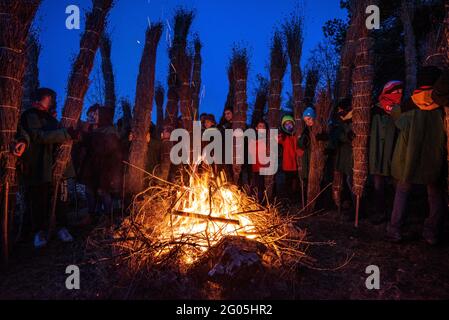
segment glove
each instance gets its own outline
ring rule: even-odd
[[[80,130],[72,128],[73,127],[69,127],[68,129],[67,127],[67,131],[70,136],[72,140],[79,140],[81,135],[81,134]]]
[[[317,141],[325,141],[329,140],[329,134],[327,133],[318,133],[320,134],[316,134],[316,136],[315,136]]]
[[[347,133],[347,137],[349,141],[353,141],[356,136],[356,135],[352,130]]]

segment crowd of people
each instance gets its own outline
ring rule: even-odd
[[[115,126],[113,121],[114,109],[96,104],[88,109],[86,122],[80,121],[77,128],[62,128],[56,118],[56,94],[52,89],[42,88],[37,91],[34,104],[21,115],[16,145],[13,151],[19,158],[19,172],[20,182],[26,201],[26,213],[23,221],[34,238],[34,247],[39,248],[46,246],[49,240],[49,216],[53,209],[56,213],[57,227],[56,235],[63,242],[73,242],[73,237],[69,231],[67,213],[74,182],[84,186],[88,214],[75,225],[82,226],[94,224],[100,219],[113,213],[124,191],[124,165],[133,136],[131,129],[124,126],[122,118]],[[418,72],[417,85],[411,97],[403,97],[404,84],[400,81],[389,81],[384,87],[371,111],[371,128],[369,142],[369,183],[373,186],[375,214],[370,218],[373,224],[387,223],[387,239],[394,242],[402,241],[402,229],[407,213],[408,199],[413,186],[418,184],[427,186],[429,213],[423,227],[423,239],[430,245],[436,245],[441,238],[444,218],[448,210],[444,188],[447,176],[446,163],[447,148],[444,120],[444,106],[449,106],[449,74],[434,67],[425,67]],[[278,161],[281,169],[275,178],[274,195],[279,199],[288,199],[293,205],[304,201],[301,196],[307,188],[311,152],[312,128],[316,123],[317,114],[313,106],[308,106],[303,113],[303,131],[298,133],[293,115],[287,113],[283,114],[279,126],[280,131],[277,140],[279,147]],[[336,102],[326,130],[317,134],[315,139],[326,143],[325,155],[328,159],[324,181],[332,181],[333,171],[339,172],[344,177],[346,193],[345,201],[347,212],[351,213],[354,207],[354,201],[352,193],[354,159],[352,142],[356,136],[353,130],[351,101],[349,97]],[[256,152],[253,156],[254,162],[245,164],[238,184],[247,188],[261,202],[265,201],[266,178],[259,172],[264,166],[258,158],[258,152],[266,152],[267,144],[260,134],[246,143],[248,152]],[[162,140],[170,138],[168,133],[152,124],[147,136],[149,147],[145,170],[157,174],[161,161]],[[55,187],[52,173],[57,146],[67,142],[73,142],[72,155],[63,180]],[[203,130],[224,130],[233,128],[233,108],[225,108],[221,121],[217,123],[214,115],[205,113],[199,115]],[[254,129],[258,132],[267,130],[268,125],[263,117],[254,121]],[[394,186],[394,200],[390,209],[386,195],[389,186]],[[226,164],[219,167],[232,180],[232,165]]]

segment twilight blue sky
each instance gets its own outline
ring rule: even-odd
[[[204,88],[200,111],[214,113],[219,119],[225,102],[228,88],[226,69],[233,42],[241,43],[247,46],[251,52],[248,97],[250,105],[254,99],[253,93],[257,74],[268,75],[269,44],[274,28],[279,25],[297,5],[297,0],[116,0],[107,27],[112,36],[112,58],[116,81],[117,98],[126,97],[134,101],[137,75],[144,42],[145,30],[149,21],[163,21],[165,26],[164,32],[159,45],[156,70],[156,80],[161,82],[165,87],[168,69],[167,40],[168,23],[173,27],[173,12],[177,6],[196,9],[196,16],[191,31],[198,33],[203,43],[203,73],[202,80]],[[91,0],[44,0],[36,19],[35,25],[39,32],[42,49],[39,64],[41,86],[54,88],[58,94],[58,105],[60,109],[63,105],[66,92],[66,85],[72,62],[78,52],[80,36],[84,28],[85,13],[91,6]],[[322,27],[325,21],[338,17],[345,18],[345,12],[339,8],[339,0],[302,0],[305,16],[305,38],[302,65],[306,63],[310,51],[323,38]],[[87,107],[95,101],[101,87],[100,58],[98,53],[92,76],[92,83],[86,97],[84,115]],[[73,3],[81,8],[82,21],[80,30],[66,30],[65,25],[66,16],[65,8]],[[288,73],[285,79],[284,93],[292,91]]]

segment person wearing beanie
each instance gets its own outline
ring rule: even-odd
[[[20,125],[29,137],[29,143],[22,159],[22,181],[26,190],[27,202],[34,232],[34,247],[38,249],[47,245],[51,208],[51,200],[53,193],[53,171],[55,152],[58,145],[71,140],[77,140],[79,136],[79,132],[75,129],[71,128],[61,128],[57,120],[51,113],[56,105],[56,93],[52,89],[46,88],[41,88],[36,91],[34,102],[31,108],[25,111],[20,118]],[[74,239],[67,230],[67,218],[64,211],[57,211],[58,238],[64,242],[70,242]]]
[[[292,115],[287,114],[282,117],[281,122],[281,130],[278,136],[278,142],[282,149],[282,171],[284,175],[284,195],[293,201],[299,199],[298,195],[299,183],[297,159],[299,150],[296,135],[295,136],[296,130],[295,120]]]
[[[303,114],[303,119],[305,122],[310,121],[311,121],[315,120],[317,116],[316,113],[315,109],[311,106],[310,106],[306,108]],[[309,125],[307,126],[311,126],[313,125]]]
[[[391,219],[387,229],[387,240],[394,242],[400,242],[402,238],[401,230],[405,220],[408,198],[413,185],[417,184],[426,185],[427,189],[429,209],[429,214],[424,224],[423,238],[430,246],[438,243],[440,239],[444,210],[443,184],[444,170],[446,163],[446,140],[442,107],[432,99],[433,86],[441,75],[441,71],[435,67],[424,67],[417,73],[417,88],[409,99],[400,106],[393,107],[391,114],[399,131],[399,135],[394,150],[391,171],[393,177],[397,180],[397,184]]]
[[[353,164],[354,162],[353,157],[352,142],[355,137],[355,135],[352,129],[352,113],[351,98],[346,98],[338,101],[335,110],[335,120],[333,125],[329,134],[329,139],[327,147],[327,152],[332,152],[334,155],[334,170],[342,174],[349,190],[349,194],[351,195],[351,201],[342,202],[345,209],[351,209],[351,203],[352,201],[352,210],[354,207],[354,199],[352,191]],[[354,216],[350,210],[347,213],[346,218],[353,219]]]
[[[306,187],[309,173],[309,169],[311,150],[310,129],[314,124],[316,117],[316,113],[313,107],[307,107],[303,114],[303,120],[305,124],[303,131],[299,137],[298,142],[299,153],[298,155],[300,159],[301,163],[301,167],[302,169],[300,175],[301,180],[302,178],[302,185],[305,189]]]
[[[369,172],[372,176],[374,184],[374,193],[376,208],[375,214],[370,221],[374,224],[379,224],[385,222],[387,218],[387,213],[385,205],[385,193],[386,185],[391,174],[391,165],[395,143],[396,142],[397,130],[394,122],[391,116],[392,109],[396,106],[400,106],[402,98],[403,84],[401,81],[390,81],[384,87],[379,97],[378,102],[372,109],[371,126],[369,146]]]

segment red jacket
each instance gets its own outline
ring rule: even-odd
[[[290,135],[281,134],[279,138],[279,144],[283,146],[283,154],[282,167],[283,171],[292,172],[297,171],[297,141],[295,135],[289,136]]]

